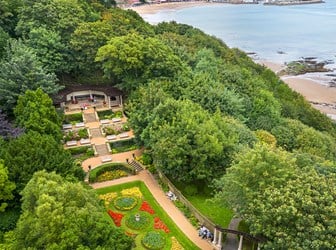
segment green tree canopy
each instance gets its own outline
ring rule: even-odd
[[[15,185],[13,182],[9,181],[8,176],[8,171],[6,167],[4,165],[2,160],[0,160],[0,212],[3,212],[7,206],[8,204],[7,205],[6,201],[13,199],[14,197],[12,193],[16,186]]]
[[[109,42],[98,50],[96,61],[101,62],[105,76],[109,78],[115,78],[122,81],[121,87],[128,91],[133,90],[141,84],[153,78],[164,77],[174,77],[183,69],[182,62],[173,52],[169,47],[156,38],[147,38],[135,33],[131,33],[127,35],[119,37],[112,38]]]
[[[22,192],[22,212],[16,228],[14,234],[16,240],[12,247],[15,249],[82,249],[112,249],[116,250],[131,249],[132,241],[124,232],[114,226],[104,215],[105,209],[99,201],[95,191],[84,187],[79,183],[73,183],[65,181],[62,177],[54,173],[48,173],[41,171],[35,174]]]
[[[35,91],[31,90],[27,90],[25,94],[19,97],[17,104],[14,110],[16,121],[19,126],[24,128],[29,131],[30,130],[38,132],[41,134],[46,134],[53,135],[56,140],[61,140],[61,120],[56,110],[50,97],[39,88]]]
[[[35,172],[44,169],[49,172],[54,171],[64,176],[74,176],[80,180],[82,180],[84,176],[82,168],[78,166],[75,166],[74,161],[70,154],[66,151],[63,148],[51,135],[42,135],[34,131],[29,131],[28,133],[24,134],[16,139],[13,139],[8,142],[2,142],[0,150],[0,158],[4,160],[4,164],[8,166],[9,174],[9,179],[15,183],[17,187],[16,192],[20,192]]]
[[[267,240],[264,244],[265,249],[328,249],[335,244],[336,229],[334,226],[336,219],[334,212],[336,205],[335,173],[328,176],[318,174],[313,166],[299,166],[294,155],[264,144],[255,147],[244,154],[239,155],[236,162],[216,184],[219,189],[217,198],[227,204],[246,220],[250,227],[251,233],[264,236]]]
[[[49,73],[46,72],[33,50],[19,41],[12,41],[7,48],[5,56],[1,62],[0,73],[0,96],[2,97],[0,100],[0,106],[4,111],[11,112],[15,106],[19,95],[23,94],[28,90],[35,90],[40,88],[50,95],[56,93],[62,88],[56,84],[56,78],[55,74]]]

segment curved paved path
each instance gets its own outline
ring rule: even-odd
[[[95,183],[90,185],[95,189],[119,184],[120,184],[137,180],[143,181],[151,192],[154,197],[160,205],[166,212],[186,236],[196,245],[203,250],[212,250],[216,248],[207,241],[200,238],[197,231],[191,224],[177,207],[168,198],[162,190],[154,178],[147,170],[143,170],[137,175],[132,176],[110,181],[105,182],[101,183]]]

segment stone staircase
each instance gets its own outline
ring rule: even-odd
[[[101,137],[102,137],[102,134],[100,128],[90,128],[89,131],[90,129],[90,133],[92,137],[92,138]]]
[[[129,164],[129,165],[134,168],[136,172],[139,172],[143,170],[143,168],[137,161],[133,160],[127,163]]]
[[[89,123],[89,122],[93,122],[97,121],[96,118],[96,117],[95,113],[84,113],[84,117],[85,121]]]
[[[99,145],[95,145],[95,146],[97,153],[99,156],[106,155],[110,154],[110,152],[109,152],[106,144],[103,144]]]

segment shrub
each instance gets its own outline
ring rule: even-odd
[[[104,126],[103,131],[106,135],[113,135],[117,134],[117,133],[114,128],[110,127],[105,127]]]
[[[109,119],[113,118],[114,112],[113,114],[112,110],[105,110],[101,111],[97,111],[98,116],[100,120],[105,119]]]
[[[82,113],[76,113],[74,114],[65,115],[64,117],[64,119],[63,123],[65,124],[69,124],[69,123],[73,124],[76,123],[83,122],[83,120]]]
[[[136,212],[138,213],[133,213],[126,216],[125,222],[126,226],[134,230],[142,230],[150,226],[151,217],[146,213],[140,212]],[[137,219],[138,217],[138,221]]]
[[[129,196],[123,196],[119,197],[118,196],[115,200],[114,198],[113,204],[118,210],[127,211],[133,209],[137,204],[137,199],[135,197]]]
[[[147,165],[153,164],[152,163],[153,161],[151,156],[147,153],[143,153],[141,159],[142,164]]]
[[[111,142],[110,144],[111,150],[112,148],[112,153],[118,153],[125,152],[137,149],[137,146],[134,139],[132,138],[133,139],[119,141],[115,142]]]
[[[78,140],[88,138],[88,132],[86,128],[75,131],[76,130],[65,131],[64,134],[63,139],[65,142],[73,140]]]
[[[185,194],[188,196],[193,196],[197,194],[198,192],[198,190],[196,186],[194,185],[187,185],[184,189]]]
[[[78,135],[81,139],[88,138],[89,137],[87,129],[81,129],[77,131]]]
[[[143,246],[148,249],[155,250],[161,249],[165,246],[166,242],[166,240],[164,236],[159,232],[155,231],[149,231],[151,232],[147,232],[143,238],[142,241]]]
[[[130,131],[130,127],[128,123],[124,123],[121,128],[122,131],[127,132],[125,131]]]

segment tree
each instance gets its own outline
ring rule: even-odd
[[[7,33],[11,36],[13,37],[15,34],[15,28],[18,20],[17,16],[19,10],[22,5],[22,0],[0,0],[0,27]]]
[[[12,192],[15,188],[15,184],[8,179],[8,171],[6,167],[4,166],[2,161],[0,161],[0,212],[3,212],[7,206],[7,205],[6,201],[14,198]]]
[[[5,53],[5,49],[7,45],[7,44],[10,39],[9,35],[1,28],[3,27],[0,27],[0,62],[2,58]]]
[[[57,140],[61,140],[61,120],[52,102],[51,98],[46,94],[40,88],[34,91],[28,89],[25,94],[19,97],[17,104],[14,110],[15,115],[17,124],[22,127],[29,131],[30,130],[38,132],[41,134],[48,134],[53,136]]]
[[[49,172],[54,171],[64,176],[74,177],[80,180],[84,179],[84,173],[81,167],[75,165],[72,157],[51,135],[42,135],[34,131],[30,131],[15,139],[13,139],[8,142],[2,142],[0,146],[0,158],[4,160],[4,164],[9,167],[9,179],[17,185],[16,192],[20,192],[36,171],[42,170],[44,169]]]
[[[239,155],[236,162],[216,184],[218,191],[216,195],[217,199],[235,210],[249,224],[251,233],[265,237],[267,241],[261,246],[266,249],[331,249],[335,244],[336,227],[332,226],[336,223],[336,217],[333,212],[336,208],[335,174],[331,173],[328,176],[316,173],[314,165],[299,166],[293,154],[265,145],[258,145],[244,154]]]
[[[79,183],[73,183],[66,181],[60,176],[54,173],[48,173],[41,171],[35,174],[22,192],[22,213],[14,233],[16,240],[12,247],[15,249],[112,249],[130,249],[132,245],[132,240],[116,227],[104,216],[105,210],[99,201],[97,196],[94,190],[84,187]]]
[[[29,48],[19,41],[11,41],[6,51],[6,54],[1,63],[3,67],[0,67],[0,96],[2,97],[0,100],[0,107],[7,112],[12,112],[12,110],[16,104],[19,95],[24,94],[28,89],[33,90],[39,88],[43,89],[46,93],[51,94],[57,93],[62,88],[56,84],[56,78],[55,74],[47,73],[31,48]]]
[[[0,112],[0,137],[2,137],[4,139],[15,138],[19,136],[19,135],[23,133],[23,129],[18,127],[14,127],[6,118],[6,115],[2,113],[1,109]]]
[[[39,28],[34,28],[29,31],[27,40],[25,42],[29,47],[33,49],[38,59],[49,73],[58,72],[63,72],[67,70],[63,67],[67,67],[67,64],[65,63],[66,57],[65,53],[68,51],[64,44],[62,44],[60,35],[58,32],[42,27],[37,27]]]
[[[135,33],[131,33],[125,36],[112,38],[107,44],[99,48],[96,59],[97,62],[101,62],[104,74],[107,78],[114,78],[122,81],[121,87],[127,91],[133,90],[138,87],[141,83],[149,81],[150,79],[164,77],[172,77],[172,78],[182,71],[183,67],[181,60],[177,57],[169,47],[157,39],[155,38],[146,38]]]

